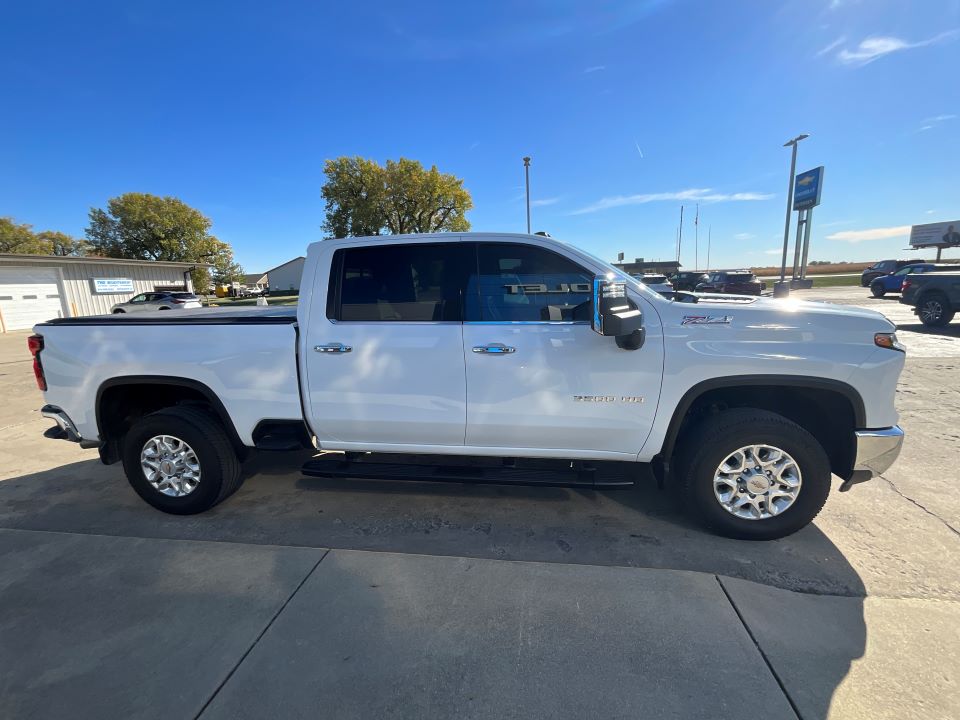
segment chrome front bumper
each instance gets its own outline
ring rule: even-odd
[[[840,491],[846,491],[853,485],[870,479],[885,472],[895,461],[899,455],[903,444],[904,432],[898,425],[887,428],[855,431],[856,453],[853,472],[850,478],[845,481],[841,487]]]

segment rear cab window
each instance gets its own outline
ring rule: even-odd
[[[462,297],[468,270],[468,244],[458,243],[419,244],[366,246],[337,250],[334,256],[328,293],[327,316],[333,320],[343,322],[419,322],[462,321]]]

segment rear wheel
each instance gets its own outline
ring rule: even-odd
[[[918,316],[924,325],[930,327],[942,327],[951,322],[955,314],[945,294],[935,291],[924,295],[919,301],[917,306]]]
[[[764,540],[782,538],[808,525],[820,511],[829,493],[831,478],[829,459],[819,442],[806,430],[784,417],[767,411],[746,408],[725,411],[709,417],[689,432],[676,455],[688,509],[706,526],[719,534],[737,539]]]
[[[113,311],[113,314],[125,314],[125,310],[118,308]]]
[[[125,473],[133,489],[147,502],[157,509],[174,514],[196,514],[213,507],[238,489],[242,482],[239,459],[219,419],[201,408],[186,406],[177,406],[146,415],[135,423],[124,439],[122,456]]]
[[[875,282],[871,284],[870,288],[872,295],[876,298],[881,298],[885,296],[886,290],[879,282]]]

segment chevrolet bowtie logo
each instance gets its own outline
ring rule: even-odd
[[[797,184],[803,186],[809,185],[809,184],[813,183],[815,179],[815,175],[806,175],[808,176],[803,176],[797,180]]]

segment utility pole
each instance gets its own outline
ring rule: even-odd
[[[677,252],[677,262],[680,262],[682,242],[682,238],[683,216],[684,207],[685,206],[681,205],[680,212],[680,220],[678,237]]]
[[[699,271],[698,248],[698,233],[699,211],[699,203],[696,204],[695,225],[695,270]]]
[[[789,175],[786,210],[782,253],[781,274],[779,283],[780,289],[780,294],[788,294],[789,292],[785,285],[785,273],[789,240],[789,236],[791,216],[793,200],[793,193],[794,179],[796,170],[797,148],[799,142],[809,137],[809,134],[802,134],[784,143],[783,147],[792,147],[791,162]],[[775,296],[778,295],[775,288]]]
[[[706,271],[709,272],[710,270],[710,257],[712,234],[712,224],[708,228],[708,241],[707,258]]]
[[[530,198],[530,193],[529,170],[531,158],[528,156],[524,156],[523,160],[525,171],[526,195],[526,214],[527,234],[531,234]]]

